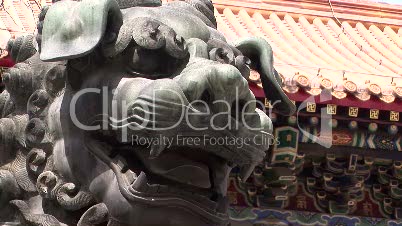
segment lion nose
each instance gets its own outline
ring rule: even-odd
[[[231,65],[225,64],[221,64],[216,62],[204,60],[199,60],[201,61],[193,63],[186,68],[181,75],[177,76],[175,80],[183,91],[189,101],[194,108],[208,106],[213,114],[227,112],[238,118],[242,116],[245,113],[251,113],[255,112],[256,106],[256,101],[254,96],[248,86],[248,82],[244,78],[238,69]]]

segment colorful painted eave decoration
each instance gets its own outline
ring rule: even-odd
[[[402,178],[402,163],[398,161],[386,161],[369,157],[364,157],[353,154],[346,158],[338,158],[332,153],[323,158],[316,158],[297,156],[297,160],[284,168],[284,163],[272,163],[267,162],[258,166],[254,171],[251,178],[244,184],[238,179],[236,170],[232,172],[228,193],[231,205],[235,208],[254,207],[260,210],[276,208],[281,209],[281,213],[296,211],[307,211],[317,213],[327,213],[326,218],[331,218],[338,215],[359,219],[363,217],[369,217],[386,222],[390,219],[396,219],[402,223],[402,210],[401,206],[402,196],[402,190],[399,185]],[[310,225],[314,222],[309,222],[304,219],[299,225]],[[325,225],[325,222],[316,222],[312,225]],[[274,219],[278,220],[277,215]],[[253,218],[243,219],[250,220]]]
[[[402,152],[401,120],[401,113],[392,111],[381,111],[377,109],[361,109],[352,107],[342,107],[331,104],[323,105],[316,105],[308,102],[306,108],[299,112],[298,117],[294,116],[285,117],[275,113],[270,113],[275,126],[275,136],[281,145],[274,144],[273,149],[274,155],[272,161],[281,156],[278,160],[285,158],[294,158],[298,152],[298,144],[305,143],[315,144],[318,136],[322,143],[324,138],[330,145],[360,148],[362,151],[367,150],[379,150]],[[326,108],[325,117],[329,116],[332,118],[323,120],[319,114],[320,110],[324,105]],[[322,128],[331,128],[331,137],[324,136],[320,132]],[[349,114],[349,116],[341,117],[342,114]],[[293,143],[294,139],[298,142]],[[370,119],[370,123],[366,122]],[[383,117],[386,120],[382,121]]]
[[[310,97],[300,101],[292,101],[296,106],[297,114],[287,117],[275,113],[275,109],[267,98],[260,98],[256,99],[261,103],[264,103],[264,107],[267,113],[272,118],[273,122],[276,122],[278,117],[283,122],[290,125],[293,123],[294,125],[298,124],[297,117],[302,118],[309,118],[308,123],[304,122],[301,122],[302,125],[311,126],[317,126],[321,118],[331,118],[331,127],[335,129],[342,123],[351,130],[357,129],[358,124],[365,125],[369,125],[368,132],[377,132],[378,127],[384,127],[385,131],[392,135],[396,135],[398,132],[398,127],[402,126],[402,107],[395,104],[386,105],[386,104],[381,105],[375,104],[368,106],[361,107],[355,106],[345,106],[345,104],[335,102],[333,99],[322,100],[324,99]]]
[[[268,225],[283,226],[289,225],[302,226],[306,225],[313,226],[402,226],[402,221],[368,217],[359,217],[340,215],[332,215],[317,213],[297,211],[288,211],[276,209],[268,209],[236,207],[230,207],[230,217],[232,221],[232,226],[255,225]]]
[[[352,97],[362,101],[368,101],[376,99],[388,104],[393,103],[398,101],[402,101],[402,83],[397,85],[396,83],[383,84],[379,83],[371,83],[368,79],[364,85],[359,85],[352,81],[345,79],[342,81],[337,83],[328,78],[321,76],[310,77],[305,75],[298,74],[290,79],[286,79],[281,75],[283,82],[282,89],[288,94],[296,95],[301,92],[307,93],[312,96],[319,96],[325,91],[331,93],[332,97],[335,99],[341,100]],[[258,74],[254,72],[252,77],[250,77],[250,82],[255,83],[258,87],[263,88]]]

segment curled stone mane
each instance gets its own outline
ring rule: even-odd
[[[66,62],[46,63],[42,62],[33,46],[36,44],[32,35],[26,35],[10,41],[8,47],[12,58],[18,63],[2,76],[6,88],[0,95],[0,139],[1,163],[0,174],[1,200],[0,205],[3,210],[8,208],[8,211],[1,211],[0,220],[20,222],[25,225],[76,225],[82,209],[95,203],[92,195],[83,189],[61,177],[54,168],[54,155],[53,150],[61,138],[55,128],[57,113],[60,109],[60,102],[64,92],[66,67]],[[32,207],[32,199],[38,199],[40,195],[43,211],[36,207]]]
[[[145,110],[140,108],[153,100],[157,103],[151,106],[157,109],[155,122],[169,123],[175,120],[179,105],[198,113],[197,106],[192,106],[188,103],[197,99],[207,102],[222,100],[243,104],[250,100],[254,105],[246,109],[249,114],[248,122],[261,128],[256,132],[245,129],[224,131],[232,136],[247,137],[257,134],[272,134],[272,124],[269,118],[255,106],[255,98],[249,89],[247,81],[250,75],[250,68],[257,70],[261,75],[265,93],[273,100],[281,100],[277,108],[285,114],[291,114],[295,108],[280,88],[280,82],[272,65],[272,50],[264,40],[256,38],[241,40],[234,45],[229,44],[221,33],[217,31],[213,5],[210,0],[197,0],[175,1],[163,5],[159,0],[84,0],[80,1],[60,1],[49,7],[43,8],[39,16],[37,36],[25,35],[9,42],[8,49],[16,65],[4,73],[2,78],[6,88],[0,95],[0,210],[0,221],[13,222],[23,225],[47,226],[70,225],[88,226],[93,225],[123,226],[192,225],[197,226],[206,225],[221,226],[229,224],[227,212],[228,206],[226,191],[228,176],[233,166],[239,166],[241,179],[246,180],[254,168],[265,157],[266,145],[256,145],[240,149],[232,146],[199,148],[178,146],[171,150],[162,145],[154,145],[149,149],[139,145],[132,147],[119,138],[121,126],[88,132],[73,124],[70,115],[74,95],[87,88],[97,88],[108,87],[104,95],[88,95],[77,101],[76,117],[90,125],[105,122],[96,117],[103,115],[100,96],[109,98],[120,103],[126,101],[131,104],[127,110],[128,118],[142,121]],[[193,132],[193,136],[203,136],[189,129],[188,125],[182,123],[179,128],[162,132],[156,131],[128,131],[129,135],[151,137],[163,135],[167,137]],[[153,90],[168,89],[179,94],[185,102],[178,105],[170,94],[154,95]],[[172,170],[164,162],[182,164]],[[216,113],[223,112],[222,106],[215,106],[211,109]],[[189,176],[187,167],[191,167],[197,176]],[[240,90],[239,99],[235,99],[234,90]],[[222,136],[223,132],[209,131],[217,136]],[[202,124],[206,120],[195,118],[195,122]],[[120,122],[121,118],[108,117],[106,121],[112,119]],[[191,156],[182,151],[187,149]]]

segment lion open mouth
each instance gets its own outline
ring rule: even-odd
[[[227,221],[228,217],[226,213],[229,203],[226,193],[228,176],[231,169],[226,160],[201,149],[194,149],[181,147],[177,147],[166,149],[156,158],[149,159],[149,151],[146,147],[126,145],[112,146],[110,142],[99,142],[99,140],[106,140],[110,141],[111,137],[98,137],[95,139],[88,139],[87,146],[94,154],[108,164],[115,173],[118,180],[120,189],[123,195],[129,200],[151,205],[163,206],[161,205],[173,206],[186,209],[196,213],[210,220],[212,219],[217,222]]]
[[[116,176],[121,194],[131,203],[140,203],[146,206],[182,209],[195,216],[201,217],[211,225],[225,225],[228,221],[227,211],[229,204],[227,193],[228,180],[231,169],[235,166],[240,166],[240,179],[247,180],[256,165],[263,160],[268,149],[272,131],[272,123],[265,113],[256,109],[254,97],[248,87],[247,82],[236,68],[210,61],[200,60],[191,63],[177,76],[172,79],[161,79],[153,80],[148,77],[122,78],[112,98],[116,105],[116,112],[124,113],[122,115],[110,113],[107,118],[109,128],[90,133],[85,144],[88,150],[108,165]],[[206,133],[209,137],[224,140],[230,139],[240,140],[241,146],[238,142],[219,144],[204,141]],[[152,142],[142,144],[139,139],[160,140],[156,144]],[[200,140],[198,144],[189,144],[185,139]],[[211,128],[214,123],[221,129]],[[193,127],[202,128],[209,127],[205,130],[198,130]],[[93,121],[105,122],[104,118]],[[251,125],[255,129],[251,129],[244,124]],[[225,124],[233,125],[225,129]],[[161,140],[170,140],[166,144]]]
[[[113,135],[106,135],[102,133],[97,133],[89,138],[86,144],[89,150],[109,165],[116,175],[122,194],[129,200],[143,203],[149,205],[163,205],[184,208],[215,222],[227,221],[228,217],[226,213],[229,203],[226,193],[229,174],[233,166],[242,164],[243,179],[249,175],[254,166],[237,161],[231,157],[234,153],[240,155],[246,150],[239,148],[231,154],[218,154],[218,148],[212,145],[186,146],[177,145],[177,141],[173,141],[174,145],[161,149],[156,156],[152,151],[153,147],[134,145],[132,140],[127,143],[120,143]],[[233,150],[233,147],[226,147],[227,150]]]
[[[160,144],[156,145],[142,145],[138,143],[138,136],[134,136],[126,142],[116,139],[118,131],[101,131],[91,135],[86,143],[88,149],[111,167],[117,177],[121,193],[128,200],[154,206],[168,206],[184,209],[204,218],[214,224],[228,221],[227,209],[230,204],[226,193],[229,174],[234,165],[238,165],[241,169],[241,176],[243,180],[247,179],[256,164],[262,160],[269,144],[239,146],[233,145],[215,145],[205,142],[201,142],[197,145],[189,145],[176,139],[205,139],[204,131],[183,132],[177,131],[166,134],[175,134],[176,141],[173,137],[153,136],[161,138],[172,139],[168,146]],[[210,131],[208,135],[222,138],[226,137],[253,137],[259,134],[269,134],[270,131],[246,132],[243,127],[242,132],[232,131]],[[138,130],[135,134],[142,134]],[[181,125],[180,129],[186,131]],[[147,133],[142,133],[145,138]]]

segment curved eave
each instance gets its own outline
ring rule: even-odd
[[[360,22],[352,23],[346,21],[342,22],[342,28],[336,20],[316,16],[283,14],[279,16],[277,12],[248,11],[244,8],[236,12],[229,7],[222,10],[216,10],[216,16],[218,20],[218,27],[231,41],[244,36],[257,36],[264,37],[272,46],[275,59],[275,67],[282,77],[284,82],[284,90],[290,94],[302,91],[317,97],[323,90],[330,90],[335,99],[355,98],[359,102],[373,100],[379,100],[383,103],[400,103],[402,96],[402,66],[399,61],[402,57],[402,38],[394,29],[386,25],[384,29],[372,24],[368,26]],[[255,82],[260,86],[258,76],[253,76]],[[253,5],[250,0],[247,5]],[[399,106],[395,110],[401,111]]]

